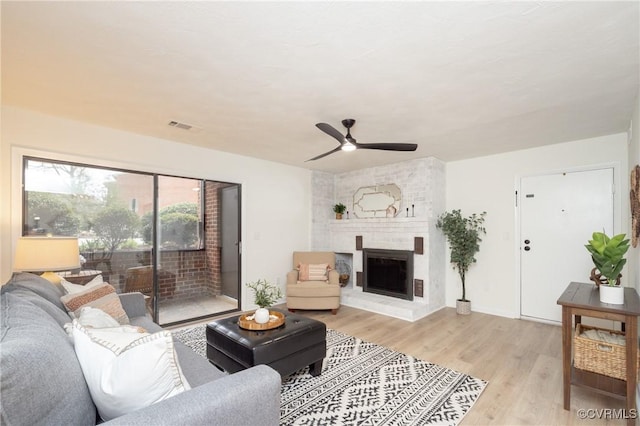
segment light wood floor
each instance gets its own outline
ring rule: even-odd
[[[477,313],[466,316],[457,315],[454,308],[446,308],[413,323],[343,306],[335,316],[323,311],[300,311],[296,312],[324,322],[328,327],[342,332],[485,380],[489,383],[482,395],[464,419],[462,425],[572,425],[576,424],[595,425],[627,424],[624,420],[578,419],[577,409],[624,409],[624,401],[572,386],[571,411],[564,411],[563,404],[561,347],[561,328],[557,326],[522,320],[518,320]]]
[[[557,326],[523,320],[511,319],[473,312],[470,316],[457,315],[454,308],[445,308],[427,317],[413,323],[358,309],[342,306],[335,317],[328,311],[297,311],[296,313],[322,321],[330,328],[373,343],[486,380],[489,384],[463,421],[461,425],[624,425],[627,421],[620,419],[578,419],[578,409],[605,409],[622,410],[625,405],[623,400],[609,397],[584,389],[572,386],[571,397],[571,411],[564,411],[563,406],[561,345],[561,328]],[[277,308],[286,310],[286,306],[280,304]],[[179,328],[193,327],[194,323]]]

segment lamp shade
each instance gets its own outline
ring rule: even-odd
[[[14,264],[14,270],[18,271],[31,272],[64,271],[79,268],[80,264],[78,240],[76,237],[20,237],[17,242],[16,252]]]

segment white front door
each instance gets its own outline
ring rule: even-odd
[[[594,231],[604,231],[610,236],[613,230],[613,168],[562,173],[522,178],[520,188],[520,246],[521,316],[561,322],[561,307],[555,303],[570,281],[589,282],[590,271],[593,267],[590,255],[584,246]]]

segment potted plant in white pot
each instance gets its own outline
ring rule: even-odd
[[[600,301],[603,303],[618,304],[624,304],[624,289],[621,285],[620,281],[622,269],[626,263],[624,256],[629,248],[629,239],[625,239],[625,234],[619,234],[609,238],[604,232],[594,232],[591,239],[585,246],[590,253],[595,267],[601,276],[597,278],[600,282],[599,288],[600,294]],[[592,275],[596,275],[596,271],[592,271]]]
[[[247,287],[253,290],[255,298],[255,304],[259,306],[254,315],[254,319],[256,323],[263,324],[268,323],[270,314],[268,308],[278,301],[278,299],[282,297],[281,289],[277,286],[270,283],[266,280],[260,280],[246,284]]]
[[[458,271],[462,284],[462,297],[456,301],[456,309],[458,314],[470,314],[471,310],[471,303],[466,297],[465,278],[471,264],[476,262],[475,255],[479,250],[480,236],[487,233],[484,227],[484,220],[486,213],[474,214],[468,217],[462,217],[460,209],[446,212],[439,216],[436,227],[442,231],[446,237],[450,247],[450,260],[454,269]]]
[[[346,206],[345,205],[341,203],[338,203],[333,206],[333,210],[336,215],[336,219],[342,219],[342,217],[346,210]]]

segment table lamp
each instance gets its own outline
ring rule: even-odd
[[[41,276],[46,279],[55,284],[61,281],[60,277],[53,272],[58,271],[64,271],[80,268],[80,262],[78,240],[76,237],[20,237],[17,242],[15,259],[14,264],[14,270],[26,272],[44,272]]]

